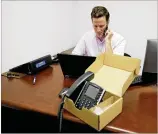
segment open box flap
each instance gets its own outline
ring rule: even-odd
[[[131,79],[135,77],[134,73],[135,74],[137,75],[139,72],[140,60],[135,58],[131,58],[123,56],[116,55],[104,53],[98,56],[95,61],[86,71],[91,71],[95,73],[94,79],[93,79],[90,81],[100,86],[106,90],[107,91],[120,97],[124,94],[128,87],[132,81]]]
[[[130,72],[123,70],[111,67],[104,65],[97,71],[99,72],[96,72],[94,77],[91,81],[91,82],[96,84],[100,86],[106,90],[107,91],[111,93],[120,97],[123,95],[123,88],[126,82],[127,83],[128,83],[128,79],[132,74],[132,72]]]
[[[103,56],[101,57],[105,57],[104,58],[103,64],[108,66],[124,70],[131,72],[133,72],[137,75],[138,75],[140,67],[140,64],[141,60],[136,58],[133,58],[125,56],[116,55],[114,54],[105,53],[101,55]]]

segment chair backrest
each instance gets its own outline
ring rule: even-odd
[[[131,57],[129,54],[125,53],[124,52],[124,56]]]

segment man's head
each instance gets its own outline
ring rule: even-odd
[[[110,15],[108,11],[105,7],[99,6],[97,6],[93,8],[91,13],[91,17],[94,29],[96,33],[96,36],[101,39],[104,37],[105,30],[108,26]]]

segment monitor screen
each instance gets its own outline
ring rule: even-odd
[[[144,62],[143,72],[153,73],[157,73],[157,48],[158,42],[157,44],[157,39],[152,39],[154,40],[147,40],[147,44],[145,57]]]
[[[149,39],[151,40],[147,40],[146,54],[145,55],[144,63],[142,75],[142,82],[147,84],[150,83],[157,83],[157,48],[158,42],[157,44],[157,39]]]
[[[59,54],[57,55],[59,60],[59,61],[62,71],[64,75],[64,76],[68,76],[72,78],[77,78],[81,76],[83,74],[84,74],[86,69],[95,61],[96,57],[85,56],[77,55],[63,54]]]

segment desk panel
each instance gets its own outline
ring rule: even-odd
[[[9,79],[1,75],[2,88],[1,93],[1,99],[2,105],[6,105],[10,107],[14,107],[17,108],[30,110],[43,113],[54,116],[57,116],[58,108],[61,100],[58,97],[58,93],[65,87],[70,87],[75,80],[73,79],[64,78],[61,70],[60,65],[54,65],[39,73],[37,76],[36,84],[34,85],[32,84],[33,76],[25,76],[21,79]],[[123,97],[124,101],[123,104],[123,109],[122,113],[118,116],[110,123],[104,129],[116,132],[137,132],[146,133],[157,132],[157,87],[149,86],[133,86],[128,89]],[[68,112],[64,111],[64,118],[72,121],[84,124],[85,123]]]

